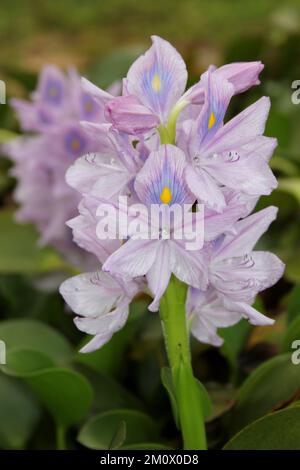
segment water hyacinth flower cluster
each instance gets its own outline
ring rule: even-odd
[[[114,326],[119,329],[115,312],[98,312],[101,304],[100,289],[95,288],[97,277],[99,285],[110,278],[113,286],[117,281],[125,296],[129,286],[122,286],[122,281],[139,284],[142,290],[147,285],[154,298],[149,310],[156,310],[172,274],[191,287],[187,303],[193,311],[194,323],[201,321],[201,304],[210,305],[213,297],[223,312],[219,320],[211,318],[196,336],[200,335],[202,341],[220,345],[215,328],[237,321],[244,315],[254,324],[268,324],[272,321],[252,309],[251,304],[258,292],[275,283],[282,274],[283,265],[273,254],[252,252],[254,245],[276,216],[276,209],[271,207],[249,217],[260,195],[269,194],[276,186],[276,181],[267,163],[276,145],[276,139],[262,136],[270,105],[268,98],[262,98],[224,125],[223,120],[227,107],[232,96],[258,83],[258,75],[262,68],[260,63],[231,64],[217,69],[211,67],[191,89],[184,93],[187,77],[186,67],[182,59],[169,43],[157,37],[153,37],[153,46],[133,64],[123,85],[123,96],[113,98],[84,79],[84,87],[105,109],[105,118],[97,123],[82,123],[102,144],[106,140],[104,152],[88,154],[78,159],[67,173],[67,183],[81,193],[82,197],[79,207],[79,215],[68,223],[72,227],[75,240],[83,247],[96,255],[103,267],[102,273],[81,276],[66,282],[61,290],[75,311],[86,319],[79,319],[81,327],[90,332],[89,324],[97,317],[101,339],[94,338],[91,349],[102,346],[105,333],[101,328],[102,314],[114,316]],[[118,240],[98,240],[96,232],[98,205],[105,200],[114,203],[119,195],[127,195],[133,200],[149,205],[158,203],[168,205],[201,202],[205,204],[205,246],[198,252],[188,252],[178,240],[127,240],[125,244]],[[161,143],[171,131],[170,122],[181,109],[176,124],[176,131],[170,143]],[[82,310],[79,306],[85,296],[89,301],[89,309]],[[118,304],[119,294],[108,303]],[[95,294],[95,309],[91,304]],[[111,335],[112,329],[107,329],[107,336]]]
[[[20,205],[17,215],[17,219],[22,222],[30,222],[36,225],[40,234],[40,243],[52,245],[62,253],[68,260],[76,265],[85,266],[90,265],[91,258],[72,241],[70,230],[66,227],[65,222],[76,214],[80,196],[65,181],[65,172],[75,159],[86,152],[93,151],[97,146],[92,136],[88,135],[80,124],[81,120],[96,121],[103,119],[103,110],[87,92],[83,91],[80,79],[75,70],[70,70],[66,76],[59,69],[53,66],[47,66],[41,71],[37,88],[29,101],[14,98],[11,103],[16,113],[25,136],[17,138],[5,145],[5,151],[14,161],[13,175],[17,177],[18,183],[15,193],[15,200]]]
[[[115,97],[83,79],[84,89],[104,111],[100,120],[81,123],[89,136],[98,141],[98,150],[77,159],[67,172],[66,182],[81,195],[77,216],[68,222],[73,231],[74,241],[98,258],[99,267],[97,271],[76,276],[64,282],[60,291],[77,316],[75,322],[79,329],[94,336],[82,351],[89,352],[102,346],[126,323],[131,300],[140,292],[147,292],[153,297],[148,310],[160,312],[185,448],[205,448],[203,417],[198,388],[193,377],[189,347],[189,332],[202,342],[220,346],[222,341],[217,328],[231,326],[244,317],[253,325],[270,325],[274,321],[251,307],[257,294],[277,282],[283,272],[283,263],[272,253],[254,250],[257,241],[276,217],[276,207],[270,207],[251,214],[260,196],[270,194],[277,184],[268,163],[276,145],[276,139],[263,135],[270,106],[268,97],[261,98],[232,119],[226,122],[225,115],[232,97],[259,83],[258,77],[263,67],[260,62],[234,63],[218,68],[211,66],[194,86],[186,91],[187,73],[185,64],[179,53],[166,41],[154,35],[151,48],[134,62],[123,82],[122,96]],[[196,250],[187,249],[186,240],[174,238],[175,222],[166,228],[163,224],[154,227],[159,236],[153,239],[149,236],[152,222],[145,218],[139,218],[140,239],[130,234],[122,240],[112,236],[102,240],[97,234],[100,204],[109,203],[119,211],[124,210],[118,203],[119,196],[126,196],[130,205],[138,203],[149,209],[156,204],[169,211],[176,206],[188,205],[192,214],[189,224],[194,226],[200,213],[204,218],[203,246]],[[204,214],[197,210],[197,203],[204,207]]]

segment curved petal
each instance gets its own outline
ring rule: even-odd
[[[270,109],[270,99],[266,97],[262,97],[228,122],[222,127],[218,131],[210,141],[207,141],[201,149],[201,152],[207,156],[211,154],[235,150],[239,151],[239,147],[247,143],[255,137],[263,134],[267,117]]]
[[[206,171],[199,167],[194,167],[190,164],[186,166],[185,172],[185,176],[186,182],[190,190],[195,196],[199,202],[205,203],[210,207],[215,210],[221,212],[226,206],[225,199],[221,190],[217,183]]]
[[[194,199],[185,182],[183,176],[186,163],[185,155],[179,148],[172,145],[161,145],[158,150],[151,152],[143,167],[137,175],[134,186],[137,193],[142,202],[148,205],[155,204],[167,204],[171,206],[174,204],[182,204],[192,202]]]
[[[242,315],[237,312],[229,310],[223,306],[221,302],[217,301],[206,306],[194,316],[191,327],[191,332],[196,339],[200,342],[210,344],[219,348],[222,345],[224,340],[218,334],[217,329],[231,326],[237,323],[241,319]]]
[[[135,61],[129,70],[127,77],[126,84],[127,93],[134,95],[146,106],[159,116],[164,123],[171,109],[178,100],[184,91],[187,79],[187,72],[185,64],[181,56],[170,43],[157,36],[152,36],[152,40],[153,44],[149,50]]]
[[[64,299],[75,313],[87,317],[97,317],[100,315],[106,315],[116,303],[124,294],[120,288],[119,284],[116,283],[110,275],[100,271],[98,272],[81,274],[68,279],[62,283],[59,290]]]
[[[239,221],[234,225],[235,233],[226,235],[222,244],[213,255],[214,262],[229,258],[240,256],[244,256],[246,254],[251,253],[255,245],[260,237],[268,228],[272,221],[274,221],[276,217],[278,209],[274,206],[270,206]]]
[[[105,315],[94,318],[75,317],[74,322],[79,330],[96,336],[81,349],[80,352],[85,353],[93,351],[101,347],[110,340],[114,333],[120,330],[125,324],[127,320],[129,312],[128,300],[121,304],[118,308]]]
[[[131,279],[147,274],[154,262],[157,262],[157,252],[159,245],[156,241],[148,240],[128,240],[116,251],[108,258],[104,264],[102,269],[113,274],[119,274]]]
[[[259,85],[260,81],[258,77],[264,66],[260,61],[255,61],[251,62],[238,62],[227,64],[216,69],[214,73],[219,76],[225,79],[230,81],[234,87],[234,92],[235,94],[243,92],[255,85]]]
[[[203,84],[205,94],[204,103],[199,116],[195,124],[196,130],[196,139],[198,148],[210,139],[215,135],[217,131],[223,123],[224,116],[231,98],[234,93],[234,88],[228,81],[221,77],[219,77],[212,72],[209,71],[202,75],[201,80]]]
[[[159,248],[157,252],[157,260],[153,264],[150,270],[148,271],[147,276],[148,285],[154,297],[153,302],[147,307],[151,311],[157,311],[159,307],[159,302],[167,287],[171,276],[170,263],[170,253],[169,246],[167,242],[161,241]]]
[[[141,104],[139,100],[134,95],[129,95],[127,96],[123,96],[117,97],[110,101],[108,103],[105,108],[105,115],[108,121],[110,121],[118,131],[134,135],[142,134],[156,128],[159,124],[159,118],[148,108]]]
[[[184,246],[184,242],[180,242],[179,240],[174,241],[169,241],[170,247],[170,267],[175,276],[183,282],[193,287],[205,290],[208,284],[207,261],[207,254],[205,250],[197,251],[187,251]]]
[[[124,188],[132,177],[125,168],[120,165],[116,160],[116,156],[112,155],[95,153],[90,153],[76,160],[74,164],[69,168],[66,174],[66,182],[71,186],[83,194],[89,193],[100,198],[102,197],[108,199],[122,192]]]
[[[225,297],[224,302],[225,307],[232,311],[239,313],[248,320],[250,324],[255,325],[270,325],[274,324],[274,320],[265,316],[256,310],[256,309],[244,302],[235,302]]]
[[[97,237],[97,226],[99,219],[96,214],[99,204],[99,200],[90,196],[86,196],[81,201],[78,208],[80,212],[78,216],[68,221],[67,224],[72,230],[74,240],[78,246],[82,248],[82,249],[91,253],[102,263],[109,257],[112,252],[119,248],[121,244],[121,240],[115,238],[109,238],[101,239]]]
[[[115,97],[113,95],[103,90],[95,85],[87,79],[83,77],[82,76],[81,81],[82,87],[84,91],[95,98],[100,104],[104,105],[110,100]]]
[[[278,257],[272,253],[255,251],[248,255],[225,260],[222,262],[212,264],[211,271],[211,282],[218,291],[236,301],[240,301],[248,303],[252,303],[259,292],[264,290],[273,285],[282,277],[284,270],[284,265]]]
[[[266,195],[270,194],[277,186],[277,180],[270,169],[268,164],[264,159],[254,155],[245,156],[240,152],[233,157],[231,152],[228,154],[216,155],[212,158],[206,159],[204,169],[220,183],[227,187],[234,189],[237,188],[241,191],[253,196]]]
[[[204,219],[204,231],[205,241],[210,241],[214,240],[219,236],[233,228],[238,219],[244,215],[245,211],[245,205],[240,203],[231,206],[227,206],[223,212],[219,213],[205,208]]]

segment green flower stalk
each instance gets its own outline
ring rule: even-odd
[[[202,409],[201,398],[198,385],[193,375],[189,339],[189,335],[186,318],[185,305],[187,290],[187,286],[176,278],[173,275],[167,289],[160,302],[160,314],[165,342],[168,357],[170,366],[180,426],[182,433],[184,445],[184,449],[191,450],[206,450],[206,439],[204,423],[204,414]]]

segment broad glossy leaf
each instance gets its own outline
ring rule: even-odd
[[[237,359],[239,355],[243,349],[248,338],[253,328],[247,320],[241,319],[238,323],[230,327],[226,328],[221,328],[217,331],[224,340],[224,342],[221,347],[221,351],[226,358],[229,362],[233,371],[236,371],[238,364]],[[255,308],[264,314],[264,307],[261,299],[258,296],[253,306]]]
[[[287,308],[288,312],[288,322],[291,323],[294,319],[299,318],[300,318],[300,284],[294,287],[289,295],[288,306]]]
[[[0,300],[4,305],[6,318],[12,319],[21,317],[52,320],[59,315],[61,318],[63,312],[61,299],[54,290],[46,291],[35,287],[31,278],[22,274],[0,274]],[[38,282],[41,283],[41,274],[38,277]],[[52,276],[48,273],[44,275],[48,278]]]
[[[300,178],[280,178],[279,181],[279,189],[283,191],[285,191],[293,196],[298,202],[300,205]]]
[[[25,377],[34,373],[50,367],[54,366],[54,364],[49,357],[39,351],[21,348],[12,348],[7,351],[6,358],[6,364],[1,367],[2,371],[8,375],[19,377]]]
[[[300,450],[300,441],[299,437],[300,433],[300,406],[294,406],[287,409],[279,411],[270,415],[264,417],[254,422],[242,430],[227,443],[224,448],[226,450]]]
[[[297,165],[290,159],[282,157],[281,157],[277,155],[272,157],[270,161],[270,166],[273,170],[282,172],[285,176],[290,176],[292,177],[299,174],[299,169]]]
[[[45,272],[64,267],[64,264],[56,253],[51,248],[42,248],[38,247],[38,237],[36,232],[33,227],[29,225],[19,224],[15,222],[13,212],[9,210],[2,210],[0,213],[0,224],[1,228],[0,235],[0,272],[10,273],[23,272]]]
[[[273,410],[286,405],[299,393],[300,387],[300,377],[299,368],[291,363],[291,354],[282,354],[269,360],[256,369],[246,380],[242,386],[239,392],[236,405],[233,411],[230,429],[232,432],[236,432],[243,427],[267,413]]]
[[[249,323],[247,320],[243,319],[236,324],[230,327],[226,328],[219,329],[218,331],[220,335],[225,341],[221,347],[221,351],[228,360],[233,370],[237,367],[237,360],[238,356],[242,350],[251,331],[253,327]]]
[[[296,283],[300,283],[300,250],[296,245],[291,251],[284,261],[285,261],[286,265],[285,274],[285,278],[292,282]]]
[[[34,393],[40,400],[52,416],[57,424],[65,428],[73,424],[78,422],[84,418],[88,412],[91,406],[93,397],[93,391],[91,385],[84,376],[70,369],[58,368],[48,368],[26,377],[26,381]]]
[[[137,397],[136,397],[115,379],[111,377],[101,374],[100,374],[81,365],[75,368],[85,376],[92,386],[94,394],[94,399],[91,410],[92,414],[98,414],[113,409],[119,409],[126,408],[143,410],[144,406]]]
[[[143,443],[127,445],[121,447],[120,450],[172,450],[172,447],[167,446],[163,444],[151,442],[146,442],[148,443]]]
[[[121,409],[119,410],[113,410],[102,413],[90,419],[81,429],[78,436],[78,441],[83,445],[92,449],[110,449],[112,444],[116,441],[116,436],[120,431],[120,425],[124,426],[120,423],[125,423],[126,429],[126,437],[123,433],[124,440],[122,444],[128,445],[150,441],[157,438],[157,430],[154,422],[147,414],[134,410]],[[117,443],[121,446],[120,439]]]
[[[0,447],[3,449],[21,449],[25,447],[37,425],[40,417],[40,409],[36,401],[32,395],[21,382],[17,380],[0,373]]]
[[[283,339],[283,350],[287,352],[290,351],[291,354],[293,350],[292,345],[295,340],[300,340],[300,314],[299,317],[294,319],[288,326]]]
[[[23,348],[37,351],[47,356],[57,365],[69,363],[73,356],[73,352],[71,347],[67,340],[57,331],[53,328],[46,324],[35,320],[18,319],[16,320],[8,320],[0,322],[0,337],[6,344],[7,350],[14,348]]]

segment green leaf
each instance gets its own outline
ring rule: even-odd
[[[168,367],[162,367],[161,372],[161,380],[163,385],[167,391],[171,405],[174,420],[176,425],[178,429],[180,429],[178,411],[176,399],[174,386],[172,376],[171,369]]]
[[[212,408],[210,399],[205,389],[199,381],[193,376],[193,372],[190,364],[186,363],[181,359],[179,364],[174,369],[173,377],[176,393],[176,398],[180,423],[180,427],[182,432],[185,448],[190,449],[201,449],[206,448],[206,438],[204,426],[204,418],[211,413]],[[195,423],[192,428],[189,425],[191,418],[191,412],[193,415],[193,422]],[[186,446],[186,442],[188,442],[188,447]]]
[[[236,405],[233,411],[231,426],[230,431],[235,432],[267,413],[275,409],[283,406],[295,397],[299,391],[300,387],[300,377],[299,370],[291,361],[291,354],[282,354],[269,360],[256,369],[246,380],[242,386],[239,392]]]
[[[120,450],[172,450],[172,448],[168,446],[159,443],[149,442],[147,443],[143,443],[127,445],[121,447]]]
[[[91,411],[92,413],[96,414],[113,409],[130,408],[143,410],[144,408],[143,404],[130,392],[123,386],[113,378],[93,371],[83,366],[75,368],[86,377],[93,387],[94,395],[94,400]]]
[[[40,410],[34,398],[21,382],[0,373],[0,447],[3,449],[21,449],[25,447],[33,432],[36,427],[40,417]]]
[[[286,264],[285,274],[285,278],[292,282],[296,283],[300,283],[300,249],[299,249],[295,246],[285,260]]]
[[[34,393],[40,400],[52,416],[57,425],[66,428],[73,424],[82,420],[86,415],[91,407],[93,396],[93,390],[86,378],[77,372],[68,369],[58,368],[49,368],[26,377],[26,382],[30,387]]]
[[[109,449],[118,449],[124,442],[126,438],[126,425],[125,421],[120,421],[118,428],[109,446]]]
[[[300,316],[296,318],[289,324],[289,325],[285,333],[283,340],[283,350],[287,352],[289,351],[292,352],[292,343],[296,340],[300,340]]]
[[[127,72],[133,61],[139,56],[142,51],[141,47],[125,47],[113,52],[103,59],[100,64],[93,67],[90,71],[89,76],[92,81],[98,84],[103,88],[108,87],[116,81],[121,79],[127,75]]]
[[[219,335],[224,339],[224,343],[221,347],[221,352],[227,359],[231,365],[232,369],[238,368],[237,359],[242,350],[249,335],[251,331],[252,327],[247,320],[241,319],[238,323],[230,327],[226,328],[222,328],[218,330]]]
[[[4,129],[0,129],[0,144],[2,144],[8,142],[8,141],[13,139],[19,136],[18,135],[18,134],[9,130]]]
[[[40,352],[34,350],[18,348],[14,348],[7,351],[6,360],[6,365],[1,366],[1,370],[8,375],[19,377],[25,377],[35,372],[54,366],[54,365],[50,358],[44,354]]]
[[[24,272],[45,272],[64,267],[64,264],[56,253],[51,248],[38,248],[38,237],[33,227],[29,225],[18,224],[14,220],[13,212],[9,210],[2,210],[0,213],[0,224],[1,228],[0,235],[0,271],[7,273]]]
[[[161,377],[162,383],[168,393],[172,409],[174,420],[178,429],[180,429],[179,423],[179,419],[178,410],[175,392],[172,376],[171,369],[168,367],[163,367],[161,370]],[[209,417],[212,412],[212,403],[209,394],[204,386],[200,381],[193,377],[193,383],[196,384],[197,392],[199,394],[199,398],[202,404],[202,408],[203,414],[205,419]]]
[[[300,442],[299,438],[300,432],[300,406],[293,406],[293,407],[280,411],[264,417],[256,421],[245,428],[231,439],[224,447],[225,450],[300,450]]]
[[[70,362],[73,356],[73,352],[71,347],[67,340],[57,331],[53,328],[43,323],[36,320],[16,319],[18,320],[8,320],[0,322],[0,339],[5,342],[7,350],[15,348],[22,348],[36,351],[47,356],[57,365],[62,365]]]
[[[119,433],[120,438],[120,423],[125,423],[126,427],[126,436],[122,435],[124,438],[125,445],[135,444],[150,441],[157,437],[157,429],[152,419],[147,415],[139,411],[124,409],[113,410],[102,413],[89,420],[81,429],[78,436],[78,441],[83,445],[91,449],[110,449],[111,444],[116,441],[116,435]],[[120,439],[118,439],[118,443],[120,446]]]
[[[298,202],[300,205],[300,178],[279,178],[279,189],[286,192],[294,197]]]
[[[294,319],[299,318],[300,318],[300,284],[294,287],[291,292],[289,296],[287,311],[288,309],[288,322],[291,323]]]
[[[291,160],[283,157],[277,156],[273,156],[271,160],[270,161],[270,166],[272,170],[281,171],[284,175],[292,177],[299,174],[299,170],[297,165]]]
[[[213,407],[211,399],[209,394],[207,390],[201,382],[197,379],[195,379],[196,385],[198,388],[198,392],[202,403],[202,407],[204,418],[205,419],[209,418],[212,412]]]
[[[219,328],[218,331],[219,335],[224,339],[224,343],[221,347],[222,354],[226,357],[229,362],[233,372],[236,373],[238,365],[238,361],[237,360],[239,355],[243,349],[248,338],[253,328],[253,326],[246,320],[242,318],[239,322],[232,326],[227,328]],[[257,297],[253,306],[255,308],[264,314],[264,307],[261,299]]]
[[[0,300],[4,305],[6,317],[11,319],[23,317],[30,318],[41,318],[53,319],[53,316],[58,315],[62,316],[62,305],[59,297],[56,292],[38,290],[33,284],[32,280],[22,274],[0,274]]]

